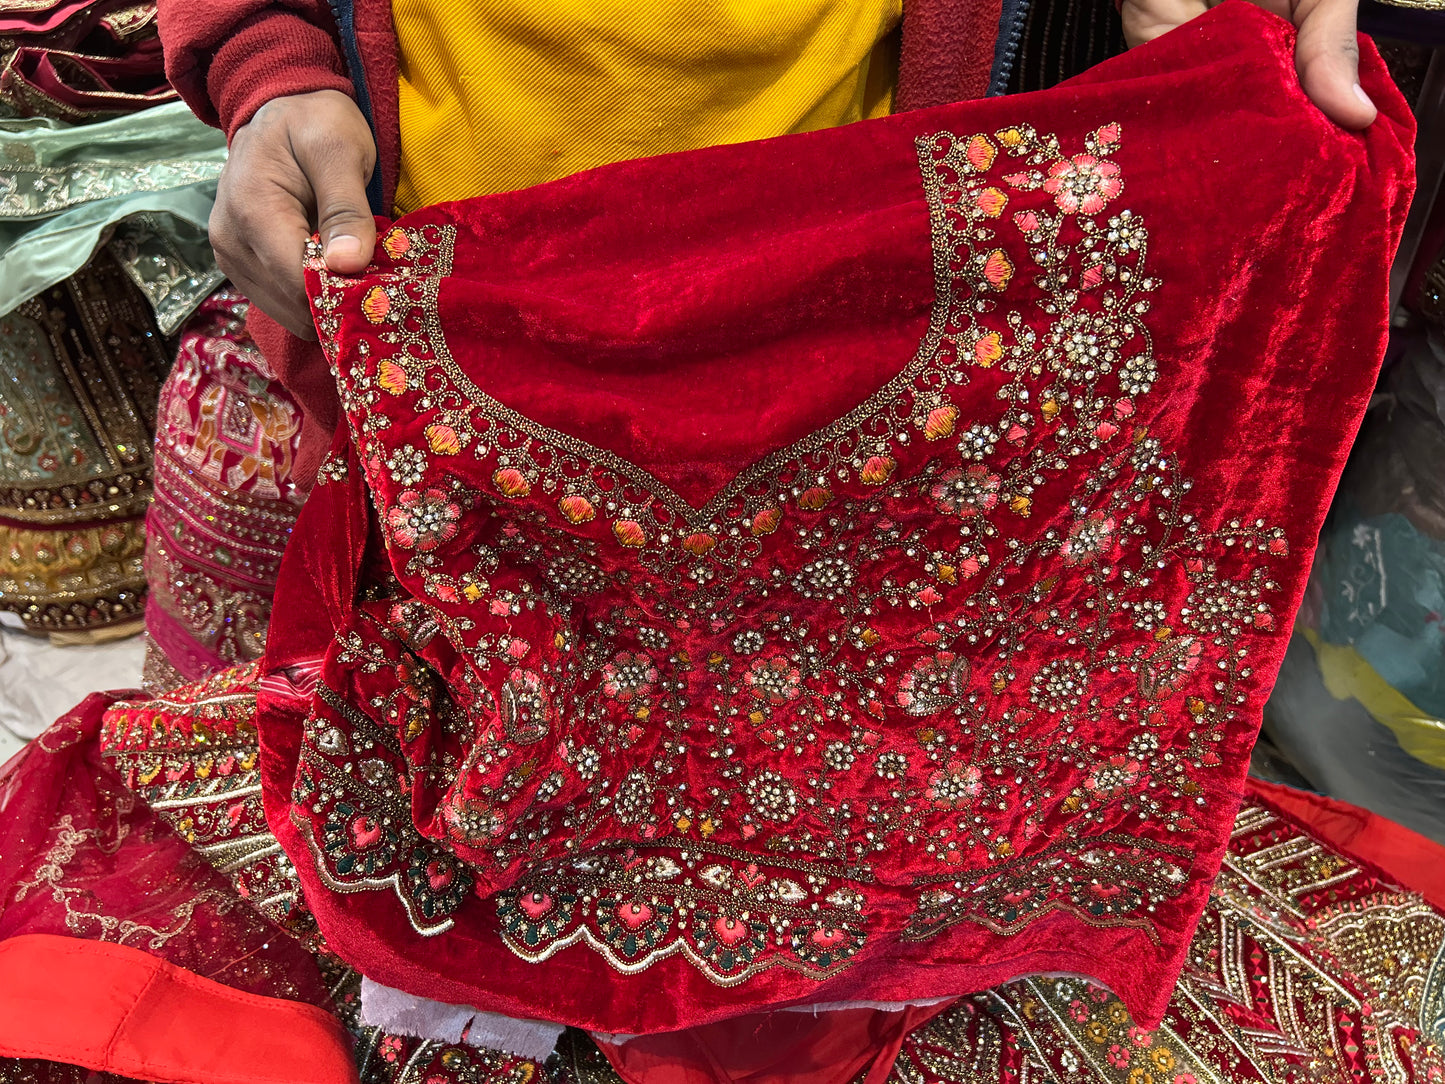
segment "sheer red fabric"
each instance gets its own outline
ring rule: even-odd
[[[1289,25],[1250,6],[1231,4],[1054,92],[928,110],[826,132],[612,166],[537,189],[431,208],[382,228],[376,267],[353,279],[309,271],[315,316],[341,390],[350,436],[326,463],[283,566],[260,716],[267,812],[331,948],[377,981],[426,997],[613,1032],[665,1032],[784,1004],[949,997],[1033,973],[1083,973],[1119,992],[1142,1023],[1159,1021],[1225,848],[1252,743],[1328,500],[1372,385],[1386,327],[1385,273],[1410,189],[1411,119],[1367,42],[1362,77],[1383,115],[1363,136],[1334,128],[1299,89]]]
[[[215,865],[264,865],[275,841],[241,837],[245,822],[225,784],[247,758],[254,774],[255,736],[247,707],[250,752],[210,739],[185,768],[160,763],[163,728],[159,728],[140,776],[170,790],[163,796],[188,807],[176,821],[191,837],[183,840],[104,758],[99,731],[117,696],[96,694],[54,725],[0,770],[0,1043],[3,1056],[48,1059],[149,1080],[263,1082],[303,1079],[341,1083],[356,1077],[351,1052],[312,954],[253,910]]]

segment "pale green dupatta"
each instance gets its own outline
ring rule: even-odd
[[[199,122],[184,104],[175,103],[91,124],[72,126],[46,118],[0,119],[0,316],[75,273],[106,245],[153,305],[160,330],[169,335],[223,279],[206,239],[206,225],[226,151],[225,135]]]

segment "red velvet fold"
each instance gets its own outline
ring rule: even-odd
[[[425,997],[612,1032],[657,1033],[787,1004],[956,996],[1029,973],[1085,973],[1115,989],[1146,1026],[1159,1021],[1228,839],[1254,737],[1329,499],[1373,383],[1386,329],[1386,274],[1410,190],[1410,115],[1367,43],[1361,75],[1382,116],[1363,136],[1330,125],[1299,89],[1288,23],[1234,2],[1055,91],[912,113],[826,132],[619,164],[528,191],[430,208],[382,228],[376,266],[353,280],[309,270],[314,309],[351,430],[324,465],[282,569],[267,668],[321,661],[319,684],[260,697],[267,812],[331,948],[374,979]]]

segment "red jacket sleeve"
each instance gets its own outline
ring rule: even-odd
[[[353,93],[341,54],[336,26],[325,0],[158,0],[158,18],[169,80],[201,120],[223,129],[229,137],[271,98],[325,89]]]

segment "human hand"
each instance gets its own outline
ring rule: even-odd
[[[1356,38],[1356,16],[1359,0],[1251,0],[1259,6],[1293,22],[1298,31],[1294,62],[1306,95],[1330,118],[1344,128],[1358,130],[1370,126],[1378,112],[1358,83],[1358,48]],[[1123,0],[1120,9],[1126,42],[1131,47],[1149,41],[1205,12],[1220,0]]]
[[[326,90],[272,99],[234,134],[209,224],[210,239],[222,271],[254,304],[294,334],[307,339],[317,338],[305,296],[302,265],[306,241],[319,231],[329,269],[344,274],[360,272],[370,262],[375,242],[375,225],[364,190],[374,167],[376,151],[369,125],[353,101],[340,91]]]

